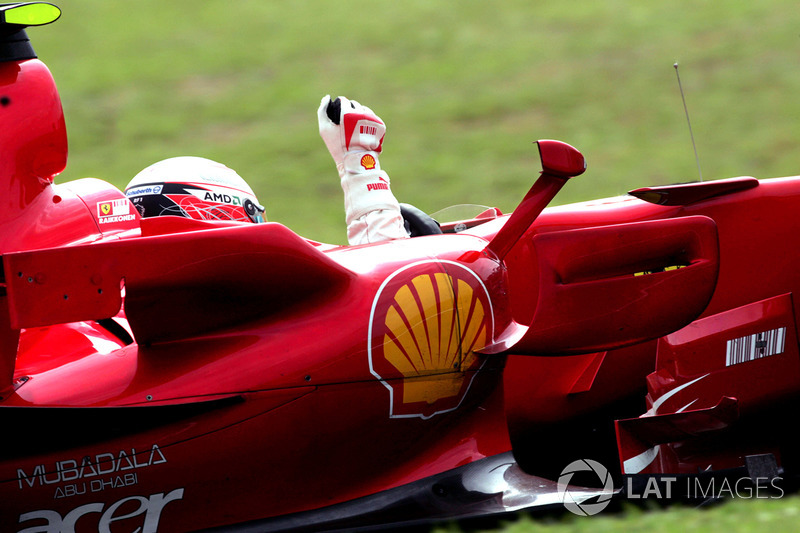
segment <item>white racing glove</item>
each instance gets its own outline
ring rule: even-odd
[[[378,156],[381,151],[386,128],[384,122],[368,108],[343,96],[331,101],[330,94],[322,98],[318,113],[320,134],[335,162],[341,181],[344,197],[349,244],[362,244],[409,237],[404,227],[399,205],[390,188],[389,176],[380,168]]]

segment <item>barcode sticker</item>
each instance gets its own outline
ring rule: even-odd
[[[758,359],[783,353],[785,348],[786,328],[785,327],[767,331],[730,340],[727,341],[726,358],[726,366],[730,366]]]

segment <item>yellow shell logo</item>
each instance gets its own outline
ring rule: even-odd
[[[363,168],[367,170],[371,170],[375,169],[376,165],[376,161],[374,157],[370,154],[366,154],[361,158],[360,163]]]
[[[487,292],[475,274],[463,267],[450,267],[448,272],[442,271],[436,262],[425,262],[418,266],[425,273],[408,272],[408,276],[397,276],[396,283],[388,283],[382,292],[378,294],[372,324],[370,354],[371,371],[391,392],[390,416],[397,417],[417,416],[425,418],[457,408],[466,394],[473,378],[483,362],[482,357],[473,353],[491,342],[492,330],[491,304]]]

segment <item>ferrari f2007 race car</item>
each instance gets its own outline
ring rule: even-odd
[[[562,505],[566,491],[554,478],[574,459],[596,458],[628,475],[725,471],[757,464],[785,468],[796,448],[760,414],[794,399],[798,382],[798,346],[793,298],[799,280],[788,245],[799,231],[793,213],[800,200],[800,180],[744,178],[637,190],[627,197],[546,209],[560,188],[587,168],[580,151],[559,141],[538,141],[542,173],[511,215],[494,210],[440,225],[414,222],[416,237],[360,246],[333,246],[309,241],[277,223],[212,222],[176,217],[141,218],[121,191],[95,178],[56,184],[53,178],[66,167],[67,141],[62,108],[52,77],[29,43],[24,27],[52,22],[60,12],[50,4],[26,3],[0,6],[0,418],[5,429],[0,446],[0,531],[188,531],[218,528],[246,531],[349,529]],[[600,489],[568,487],[573,502],[606,499],[618,491],[607,485]],[[648,412],[634,412],[646,395]]]

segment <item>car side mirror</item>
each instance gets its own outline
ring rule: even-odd
[[[541,164],[543,169],[542,174],[547,174],[565,179],[577,176],[583,173],[586,169],[586,163],[582,153],[570,145],[559,141],[551,140],[539,140],[537,143],[539,149]]]
[[[539,149],[542,168],[541,174],[518,206],[503,226],[487,246],[487,251],[494,255],[498,260],[502,261],[506,255],[513,247],[563,186],[567,180],[583,173],[586,169],[586,164],[583,155],[575,148],[568,144],[555,140],[538,140],[537,144]]]

